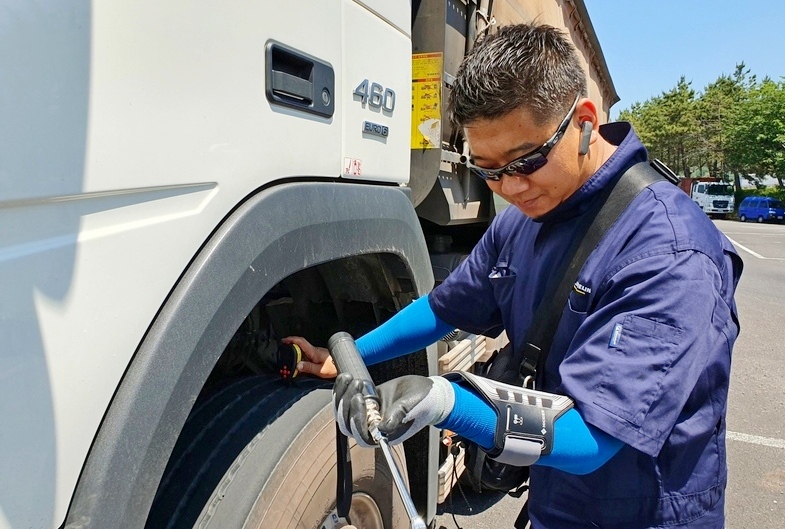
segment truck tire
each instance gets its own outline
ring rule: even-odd
[[[158,490],[146,525],[148,529],[168,528],[265,529],[331,529],[335,527],[336,483],[335,427],[331,405],[331,385],[319,380],[303,378],[287,385],[272,377],[254,377],[233,383],[200,405],[190,416],[176,445]],[[350,520],[359,529],[394,529],[409,527],[408,518],[389,471],[380,451],[360,448],[350,439],[350,449],[354,482]],[[405,458],[401,445],[393,448],[399,466],[406,477]]]

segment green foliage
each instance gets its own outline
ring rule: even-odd
[[[761,196],[779,199],[781,201],[785,204],[785,188],[779,187],[767,187],[760,189],[743,189],[735,195],[737,209],[741,201],[748,196]]]
[[[758,183],[758,176],[769,175],[777,178],[782,191],[785,174],[785,82],[765,78],[760,83],[742,63],[737,65],[733,75],[722,75],[697,95],[683,75],[674,87],[642,103],[636,102],[631,107],[620,112],[619,120],[630,121],[652,157],[659,158],[678,173],[687,177],[713,176],[734,182],[739,190],[742,178],[754,183]]]

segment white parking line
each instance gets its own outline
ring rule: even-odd
[[[785,439],[768,438],[766,437],[751,435],[737,432],[727,431],[726,435],[727,439],[754,444],[771,447],[785,449]]]
[[[757,258],[766,260],[767,258],[740,244],[729,237],[728,238],[729,239],[731,243],[745,251],[749,253]],[[727,233],[726,236],[727,237]]]
[[[781,237],[783,233],[777,232],[754,232],[752,231],[748,232],[744,232],[722,231],[726,235],[755,235],[760,237],[777,238]]]

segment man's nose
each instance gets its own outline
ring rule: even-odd
[[[504,175],[501,180],[501,185],[502,193],[506,195],[514,195],[529,190],[530,185],[526,176],[524,175]]]

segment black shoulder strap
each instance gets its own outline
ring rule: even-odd
[[[536,311],[524,342],[523,359],[520,370],[525,385],[535,381],[537,372],[543,372],[545,362],[569,294],[587,258],[599,244],[604,236],[639,193],[655,182],[666,179],[673,182],[670,176],[655,165],[656,161],[652,163],[642,162],[631,167],[617,179],[616,184],[606,190],[604,200],[600,199],[594,209],[590,211],[582,233],[578,233],[560,268],[546,287],[545,294]]]

